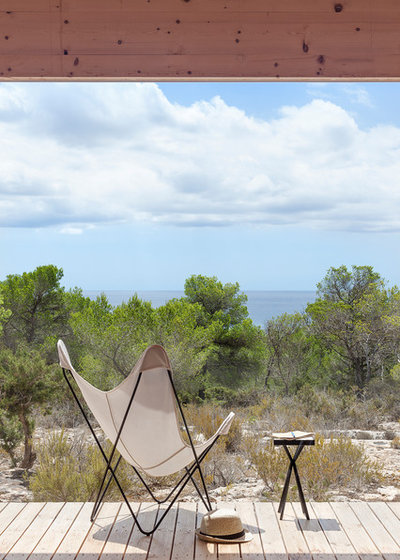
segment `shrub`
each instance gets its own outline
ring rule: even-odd
[[[205,440],[212,436],[227,415],[227,412],[220,408],[207,403],[200,405],[189,405],[185,407],[184,412],[188,426],[193,427],[196,434],[200,434]],[[241,422],[237,414],[234,418],[229,431],[227,435],[221,437],[218,443],[224,442],[224,448],[228,452],[233,452],[239,449],[242,436]]]
[[[206,456],[202,464],[207,483],[214,487],[219,486],[226,486],[236,481],[241,477],[244,467],[244,462],[239,456],[229,455],[239,450],[242,439],[241,421],[236,415],[227,435],[220,438]],[[212,436],[227,414],[225,411],[210,404],[204,404],[199,406],[189,405],[185,408],[184,412],[186,420],[190,428],[193,426],[198,439],[205,440]]]
[[[348,491],[360,490],[368,484],[382,480],[382,474],[377,464],[366,458],[363,448],[353,444],[349,438],[341,437],[334,439],[326,440],[320,435],[316,435],[315,446],[305,448],[297,462],[303,486],[310,498],[316,500],[326,500],[330,493],[335,490]],[[250,460],[256,470],[258,475],[266,483],[267,496],[276,500],[279,496],[288,466],[288,459],[282,447],[274,448],[272,441],[267,442],[264,447],[260,448],[256,441],[246,443]],[[292,486],[289,493],[289,499],[298,499],[296,487]]]
[[[63,430],[52,432],[47,439],[38,448],[38,465],[36,471],[29,480],[29,485],[33,495],[33,499],[37,501],[94,501],[105,470],[105,462],[97,446],[85,444],[82,437],[70,441]],[[130,469],[123,459],[117,471],[118,478],[123,488],[127,488],[131,482],[129,478]],[[116,485],[113,480],[107,492],[107,499],[120,499],[120,495]],[[111,451],[111,444],[105,444],[106,454]]]
[[[384,431],[384,439],[387,440],[392,440],[396,437],[396,433],[392,430],[388,429]]]
[[[22,441],[23,437],[23,433],[19,421],[14,416],[10,416],[3,412],[0,412],[0,446],[10,457],[13,467],[17,466],[16,450],[18,446]]]
[[[286,431],[293,428],[307,431],[316,430],[323,432],[331,431],[333,427],[337,430],[342,429],[377,429],[383,418],[382,411],[377,408],[376,402],[370,399],[361,399],[351,392],[337,392],[317,389],[309,385],[304,385],[296,396],[283,397],[271,394],[265,396],[256,404],[247,409],[249,422],[256,423],[263,427],[265,431]]]
[[[395,449],[400,449],[400,437],[398,436],[397,436],[393,438],[391,442],[391,447]]]

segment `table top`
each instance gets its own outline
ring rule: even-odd
[[[275,446],[283,445],[292,446],[297,446],[301,444],[310,446],[311,445],[315,445],[315,438],[314,436],[310,436],[305,438],[289,439],[285,439],[275,438],[274,437],[273,442]]]

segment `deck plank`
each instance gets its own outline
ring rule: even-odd
[[[329,503],[313,502],[311,508],[321,527],[336,557],[342,560],[358,560],[359,557],[343,528],[340,524],[334,512]]]
[[[196,537],[195,547],[195,551],[194,560],[217,560],[217,545],[213,543],[206,542]],[[197,527],[201,527],[201,521],[202,517],[206,512],[205,506],[199,502],[197,512]]]
[[[245,530],[251,533],[253,537],[251,541],[240,545],[241,557],[244,560],[254,560],[260,557],[260,551],[262,555],[262,548],[261,539],[253,503],[249,502],[238,502],[235,509],[237,510]]]
[[[46,503],[28,503],[15,518],[1,537],[0,546],[0,558],[3,559],[8,552],[24,534],[28,529],[39,513],[44,507]],[[6,509],[3,511],[7,511],[7,507]]]
[[[385,502],[372,502],[368,504],[372,510],[379,520],[381,521],[397,544],[400,548],[400,519],[397,517],[389,506],[389,504]]]
[[[146,536],[140,532],[137,524],[135,524],[132,531],[125,551],[124,560],[143,560],[147,557],[148,551],[152,538],[151,536]],[[144,530],[147,530],[154,526],[154,524],[158,511],[158,505],[153,503],[151,504],[142,503],[139,508],[138,517],[138,521]]]
[[[16,502],[12,502],[5,505],[7,506],[1,510],[0,515],[0,536],[4,532],[13,521],[18,514],[26,507],[27,503]]]
[[[388,505],[395,515],[400,519],[400,502],[387,502]]]
[[[121,503],[109,502],[105,502],[102,506],[87,535],[76,557],[79,560],[97,560],[100,556],[110,534],[122,505]]]
[[[314,512],[310,506],[307,507],[310,519],[306,519],[303,513],[299,501],[292,504],[297,520],[309,549],[312,553],[313,560],[335,560],[335,556],[328,540],[315,516]]]
[[[257,524],[259,528],[263,551],[266,559],[269,560],[287,560],[288,556],[280,529],[278,520],[272,503],[265,502],[254,503],[257,520]]]
[[[400,553],[398,545],[393,539],[390,534],[385,528],[366,502],[353,502],[349,504],[354,513],[355,513],[377,548],[384,556],[389,555],[391,560],[400,560]]]
[[[74,560],[75,557],[92,525],[90,521],[90,515],[93,507],[93,503],[85,503],[80,510],[66,534],[56,549],[56,556],[61,558],[64,560]]]
[[[82,502],[69,502],[64,504],[62,509],[48,529],[42,537],[34,549],[31,557],[35,560],[51,560],[54,552],[60,544],[70,528],[79,512],[82,508],[83,504]]]
[[[57,517],[64,504],[65,503],[47,503],[41,510],[23,534],[9,551],[5,557],[7,559],[12,558],[12,560],[25,560],[30,554],[51,525]]]
[[[287,503],[283,521],[278,519],[277,510],[278,505],[266,502],[238,502],[236,508],[245,527],[253,533],[253,539],[250,543],[219,545],[198,540],[193,529],[199,525],[205,510],[204,505],[191,502],[182,502],[174,506],[154,535],[149,537],[142,535],[124,503],[104,503],[94,524],[90,523],[91,503],[11,503],[0,504],[0,560],[49,560],[60,558],[66,560],[300,560],[400,560],[400,502],[354,502],[310,503],[308,507],[311,519],[305,520],[299,504]],[[166,506],[159,507],[155,504],[131,504],[138,513],[139,521],[145,529],[150,529]],[[219,507],[233,506],[220,503]]]
[[[171,560],[193,560],[195,547],[195,530],[196,526],[197,504],[194,502],[188,502],[184,503],[180,502],[178,506],[178,514],[176,524],[174,542],[171,556]]]
[[[284,516],[282,520],[279,520],[279,524],[287,552],[290,560],[311,560],[311,555],[308,546],[298,522],[297,518],[291,503],[286,503]],[[278,504],[274,504],[274,508],[277,515],[278,515]]]
[[[342,502],[332,502],[331,505],[339,521],[344,528],[352,544],[362,559],[363,560],[376,560],[383,557],[364,528],[362,524],[348,503]]]
[[[169,560],[171,555],[175,529],[176,520],[178,508],[176,504],[175,504],[166,516],[159,527],[152,536],[147,558],[149,560],[153,559],[158,560]],[[168,506],[165,504],[160,506],[157,517],[158,520]]]
[[[113,526],[101,554],[101,559],[114,560],[119,560],[123,558],[132,530],[133,530],[134,520],[125,502],[123,503]],[[136,516],[140,505],[136,503],[130,503],[132,509]]]

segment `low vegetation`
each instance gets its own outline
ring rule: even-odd
[[[50,433],[49,437],[38,446],[38,465],[34,473],[29,480],[29,485],[35,501],[94,501],[103,477],[105,467],[103,458],[97,446],[86,443],[81,434],[71,440],[62,429]],[[122,462],[118,469],[118,480],[126,487],[132,487],[130,476],[130,469],[126,463]],[[114,481],[112,481],[108,490],[108,500],[120,499],[119,491]],[[110,445],[106,445],[106,451],[110,451]],[[113,467],[118,458],[116,456]]]
[[[92,499],[102,467],[102,459],[86,442],[83,446],[67,437],[63,429],[75,427],[82,420],[68,392],[57,363],[56,340],[62,337],[69,348],[73,362],[86,379],[100,388],[109,389],[123,380],[145,348],[152,343],[162,344],[170,355],[176,385],[190,423],[205,437],[211,434],[229,410],[234,409],[237,414],[228,437],[220,440],[205,462],[206,478],[212,486],[227,486],[254,473],[265,482],[265,497],[277,497],[287,464],[285,458],[265,440],[266,433],[291,429],[311,430],[320,434],[315,447],[304,452],[300,464],[310,497],[321,499],[340,488],[357,489],[380,482],[379,466],[368,461],[361,448],[342,436],[345,429],[372,430],[385,419],[397,422],[400,418],[400,294],[397,287],[388,288],[384,280],[369,266],[331,268],[317,287],[317,298],[303,313],[285,314],[268,321],[264,328],[254,325],[248,314],[245,297],[237,283],[224,284],[215,277],[193,275],[186,280],[184,297],[169,301],[158,309],[134,295],[127,303],[112,307],[104,294],[92,301],[77,288],[67,291],[61,286],[63,270],[49,264],[20,275],[9,275],[0,285],[0,446],[9,456],[13,465],[34,470],[29,483],[36,499]],[[58,430],[34,450],[32,438],[36,424]],[[121,469],[122,477],[137,492],[130,470]],[[398,440],[393,433],[392,446],[397,449]]]
[[[337,491],[344,493],[364,491],[366,488],[382,482],[383,476],[380,466],[375,462],[368,460],[362,448],[352,443],[350,439],[342,436],[335,438],[326,439],[320,434],[316,434],[315,446],[305,448],[296,463],[301,473],[304,489],[309,498],[316,501],[325,501]],[[271,440],[260,447],[258,438],[250,438],[246,446],[248,450],[248,456],[258,475],[266,484],[265,496],[270,499],[279,499],[284,481],[288,465],[288,459],[282,448],[275,448]],[[294,484],[289,493],[289,499],[298,499],[296,486]]]

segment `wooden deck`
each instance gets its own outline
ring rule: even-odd
[[[236,507],[244,523],[255,536],[251,542],[241,545],[216,545],[199,541],[195,538],[194,529],[198,525],[203,511],[196,503],[181,503],[172,509],[153,537],[144,537],[135,527],[125,505],[120,503],[105,503],[93,525],[89,520],[92,505],[88,503],[0,503],[0,559],[21,560],[28,558],[35,560],[72,560],[76,558],[82,560],[136,560],[158,559],[177,560],[210,560],[214,558],[224,560],[283,560],[287,559],[304,560],[380,560],[400,560],[400,503],[374,502],[349,502],[313,503],[309,505],[310,521],[305,521],[298,503],[287,503],[284,520],[280,521],[277,515],[277,504],[266,503],[237,502]],[[158,508],[146,503],[134,504],[145,527],[151,526],[157,516]]]

